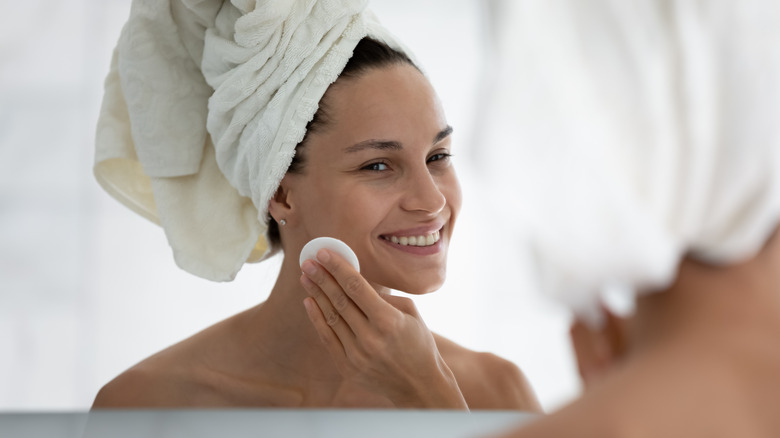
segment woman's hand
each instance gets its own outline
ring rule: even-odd
[[[317,253],[317,262],[308,259],[302,266],[304,273],[300,280],[310,296],[303,301],[308,315],[343,376],[369,389],[381,392],[399,407],[468,409],[453,374],[439,353],[432,334],[422,320],[412,301],[407,298],[388,295],[380,296],[358,272],[336,253],[323,249]]]
[[[575,320],[570,328],[570,338],[575,354],[580,375],[584,384],[587,389],[607,375],[614,365],[624,359],[628,351],[628,330],[629,320],[618,316],[605,307],[601,307],[605,320],[604,325],[599,329],[593,329],[581,320]]]

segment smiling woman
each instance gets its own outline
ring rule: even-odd
[[[451,161],[451,129],[432,86],[404,50],[364,9],[364,2],[342,2],[338,11],[315,2],[297,2],[285,12],[279,5],[266,11],[267,1],[242,10],[230,3],[215,0],[188,7],[173,1],[167,17],[165,8],[151,12],[138,3],[118,45],[116,68],[109,77],[98,139],[97,177],[110,193],[163,225],[180,267],[208,279],[229,280],[245,261],[256,261],[280,250],[284,259],[270,298],[138,363],[101,388],[93,407],[198,407],[223,406],[332,407],[389,407],[540,410],[536,398],[518,367],[494,355],[471,351],[429,331],[410,299],[391,295],[393,289],[419,295],[438,289],[445,280],[448,248],[461,203],[461,191]],[[159,129],[146,131],[138,124],[167,125],[138,113],[159,102],[160,85],[180,86],[182,78],[194,75],[194,83],[206,81],[211,90],[200,89],[205,144],[192,173],[180,172],[191,156],[167,144],[191,133],[186,124],[171,128],[174,136],[154,138]],[[180,76],[157,78],[144,63],[156,57],[147,28],[150,17],[160,17],[163,29],[173,20],[181,30],[208,28],[202,50],[184,35],[180,59],[166,73],[181,68]],[[307,241],[325,235],[345,241],[360,259],[361,274],[327,249],[299,267],[299,253]],[[135,175],[121,165],[136,153],[151,189],[150,199],[137,196],[140,184],[123,190],[122,181]],[[113,156],[105,151],[118,140],[116,120],[125,120],[133,134],[133,153]],[[190,117],[194,84],[184,84],[185,93],[169,93],[170,100],[185,100]],[[111,101],[112,77],[122,83],[120,98]],[[278,31],[264,36],[270,21],[276,21]],[[142,144],[146,136],[157,149],[145,150]],[[165,161],[178,170],[166,175]],[[202,52],[202,60],[186,58]]]
[[[297,147],[292,164],[270,204],[272,240],[278,242],[278,219],[284,218],[289,225],[285,227],[286,253],[295,254],[311,238],[323,235],[337,235],[352,247],[364,264],[364,275],[371,280],[375,288],[396,289],[411,293],[429,292],[440,287],[445,277],[447,247],[461,203],[458,181],[450,161],[450,135],[452,131],[431,85],[406,55],[367,37],[359,42],[339,78],[325,94],[303,140]]]
[[[284,253],[295,253],[311,238],[323,235],[335,235],[349,244],[363,263],[363,273],[377,289],[396,289],[411,293],[423,293],[438,289],[445,279],[447,250],[461,202],[460,188],[450,158],[450,129],[433,90],[423,75],[410,63],[398,63],[368,70],[357,78],[346,77],[337,81],[324,97],[332,122],[320,132],[310,136],[305,158],[311,163],[299,172],[287,174],[270,205],[271,216],[286,218],[288,224],[283,230],[283,242],[290,242]],[[365,39],[356,50],[378,44]]]

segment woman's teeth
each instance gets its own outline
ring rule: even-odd
[[[430,246],[434,244],[440,240],[440,234],[438,230],[430,234],[417,236],[404,236],[400,237],[394,236],[385,236],[384,239],[403,246]]]

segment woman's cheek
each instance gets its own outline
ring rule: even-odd
[[[445,196],[450,207],[451,213],[453,218],[452,223],[457,216],[462,206],[462,191],[458,179],[453,170],[446,183]]]

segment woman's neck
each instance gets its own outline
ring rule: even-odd
[[[718,267],[704,264],[688,258],[681,262],[676,281],[664,292],[641,296],[638,303],[633,335],[637,344],[653,345],[664,340],[678,337],[680,333],[696,334],[714,339],[716,345],[722,345],[726,339],[735,339],[737,344],[744,344],[741,340],[750,337],[752,332],[780,335],[780,235],[776,232],[762,250],[752,258],[737,264]]]
[[[303,303],[308,294],[300,283],[301,271],[297,260],[287,256],[283,261],[277,280],[267,300],[261,304],[244,313],[240,324],[242,337],[256,350],[252,357],[263,363],[250,366],[273,367],[280,375],[287,374],[292,378],[296,376],[304,376],[317,380],[338,380],[340,376],[328,352],[322,343],[307,315]],[[388,288],[378,288],[381,293],[390,293]]]
[[[297,262],[288,257],[284,259],[276,282],[268,298],[265,302],[246,313],[243,324],[248,343],[255,349],[256,354],[251,356],[263,361],[262,368],[267,370],[270,366],[280,378],[298,379],[302,377],[317,380],[338,380],[339,374],[306,314],[303,301],[308,295],[300,282],[301,272]]]
[[[755,368],[755,363],[772,363],[776,368],[780,366],[780,352],[765,345],[775,345],[780,335],[780,234],[776,234],[757,255],[739,263],[721,266],[708,265],[687,256],[680,262],[674,282],[662,291],[639,294],[635,314],[625,321],[608,313],[603,330],[588,333],[581,324],[575,326],[572,334],[575,344],[581,344],[580,371],[587,376],[603,375],[608,366],[618,369],[636,363],[648,363],[661,358],[678,360],[682,363],[729,363],[736,367]]]

